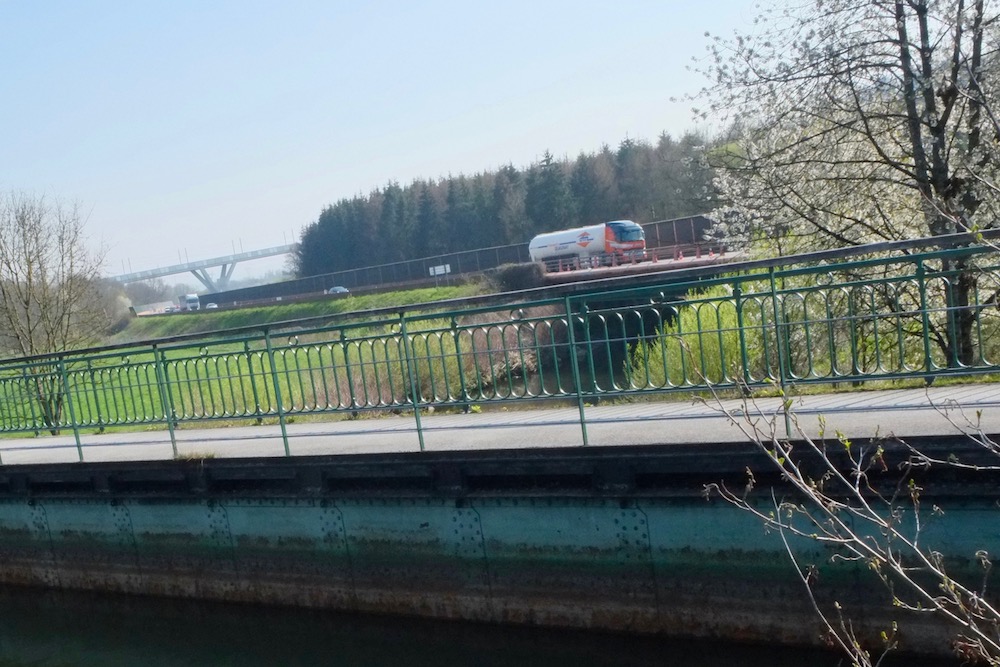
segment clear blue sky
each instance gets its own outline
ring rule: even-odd
[[[387,184],[533,163],[547,149],[560,158],[616,144],[626,136],[653,141],[663,130],[678,135],[693,127],[689,104],[669,99],[698,89],[704,82],[685,67],[705,53],[705,31],[723,35],[751,22],[753,0],[605,2],[536,0],[526,2],[274,0],[0,1],[0,79],[2,83],[0,189],[23,190],[83,205],[93,241],[107,245],[109,275],[293,242],[328,204]],[[256,272],[254,263],[238,268],[236,277]]]

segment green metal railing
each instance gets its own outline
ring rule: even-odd
[[[990,246],[949,247],[910,255],[901,243],[847,251],[838,263],[827,263],[830,254],[731,265],[663,275],[661,283],[508,304],[446,309],[434,304],[406,311],[356,314],[331,322],[304,321],[212,334],[0,363],[0,433],[73,431],[81,459],[80,430],[157,424],[173,433],[177,425],[213,421],[278,421],[288,454],[287,420],[298,416],[412,410],[422,449],[421,411],[430,405],[467,409],[475,405],[559,400],[578,406],[586,445],[585,405],[595,398],[806,384],[854,383],[1000,371],[1000,255]]]

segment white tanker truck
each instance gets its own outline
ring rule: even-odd
[[[626,256],[645,250],[644,232],[641,226],[631,220],[619,220],[589,226],[540,234],[534,237],[529,244],[529,258],[535,262],[550,262],[562,260],[578,261],[582,264],[594,265],[596,257],[598,262],[611,255]]]

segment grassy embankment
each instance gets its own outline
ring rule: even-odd
[[[274,396],[262,387],[271,381],[262,341],[255,340],[248,349],[239,343],[213,343],[211,333],[301,319],[434,302],[482,294],[482,286],[468,285],[305,301],[242,309],[206,311],[136,318],[110,342],[124,344],[161,339],[188,334],[208,333],[204,340],[191,341],[168,352],[167,378],[174,388],[173,409],[180,416],[205,420],[198,423],[231,424],[230,416],[254,414],[254,405],[273,405]],[[152,352],[131,350],[125,358],[115,351],[92,356],[86,365],[78,363],[68,368],[70,388],[78,422],[83,428],[115,431],[162,427],[163,404],[158,389]],[[371,396],[373,390],[361,385],[376,382],[382,402],[401,392],[402,377],[386,377],[397,351],[388,348],[381,351],[383,359],[376,361],[373,348],[355,344],[349,352],[351,363],[367,367],[369,378],[355,378],[349,382],[330,370],[335,364],[343,370],[345,353],[339,346],[326,343],[320,346],[286,351],[275,355],[275,365],[285,387],[284,402],[305,410],[299,415],[350,405],[351,394]],[[24,424],[35,421],[31,416],[39,411],[33,382],[28,392],[19,374],[0,380],[0,402],[8,407],[0,418],[0,431],[23,433]],[[313,372],[328,377],[300,379],[301,363],[325,365],[326,369]],[[318,379],[323,388],[309,387]]]
[[[376,294],[321,298],[309,301],[278,303],[273,305],[236,309],[204,310],[193,313],[180,313],[136,318],[131,321],[128,327],[114,337],[110,343],[127,343],[188,334],[212,332],[343,313],[351,313],[473,296],[483,293],[482,285],[468,284],[458,286],[430,288]]]
[[[411,390],[398,334],[389,324],[354,329],[346,343],[335,333],[317,332],[277,343],[272,362],[259,336],[250,336],[246,343],[208,337],[165,347],[164,369],[158,372],[151,351],[101,355],[71,369],[69,383],[78,421],[87,429],[110,423],[142,428],[163,421],[164,407],[157,386],[157,373],[164,373],[171,387],[171,409],[184,423],[245,423],[256,415],[276,415],[273,380],[280,381],[283,411],[297,419],[353,416],[355,412],[380,415],[388,408],[406,407]],[[546,362],[537,354],[548,347],[551,328],[535,328],[504,318],[490,325],[473,327],[454,339],[446,322],[427,321],[410,335],[411,369],[421,401],[450,403],[463,395],[485,404],[503,405],[507,398],[535,395],[542,386],[559,395],[568,364],[550,355]],[[741,347],[746,346],[751,377],[768,376],[768,354],[777,344],[750,312],[745,312],[746,336],[741,344],[732,300],[721,294],[705,293],[682,308],[670,324],[631,349],[618,382],[638,393],[617,400],[663,400],[665,395],[689,398],[703,384],[725,387],[740,370]],[[137,319],[119,338],[122,342],[256,326],[305,318],[430,302],[473,295],[477,289],[466,287],[323,300],[233,311],[213,311]],[[848,351],[868,348],[843,344],[831,346],[837,357],[823,358],[819,353],[788,359],[794,370],[799,361],[824,374],[861,362],[909,367],[919,362],[922,349],[905,349],[907,359],[894,358],[899,352],[893,344],[864,359],[849,358]],[[922,380],[871,380],[851,386],[841,383],[840,390],[917,385]],[[590,369],[598,386],[613,390],[616,368]],[[23,393],[2,398],[13,414],[31,412]],[[802,386],[793,392],[829,391],[829,386]],[[790,337],[788,349],[802,351],[802,342]],[[11,377],[10,386],[23,392],[23,382]],[[847,325],[828,333],[840,339]],[[853,328],[856,339],[866,332]]]

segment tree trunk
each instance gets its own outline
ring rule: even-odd
[[[966,260],[943,260],[942,267],[946,277],[945,298],[946,304],[947,340],[944,351],[946,353],[948,366],[952,368],[973,365],[975,358],[974,332],[976,321],[976,312],[970,305],[970,299],[976,284],[975,275]]]
[[[33,380],[35,397],[40,410],[43,423],[51,435],[58,435],[60,431],[59,425],[63,401],[63,395],[58,377],[35,376]]]

